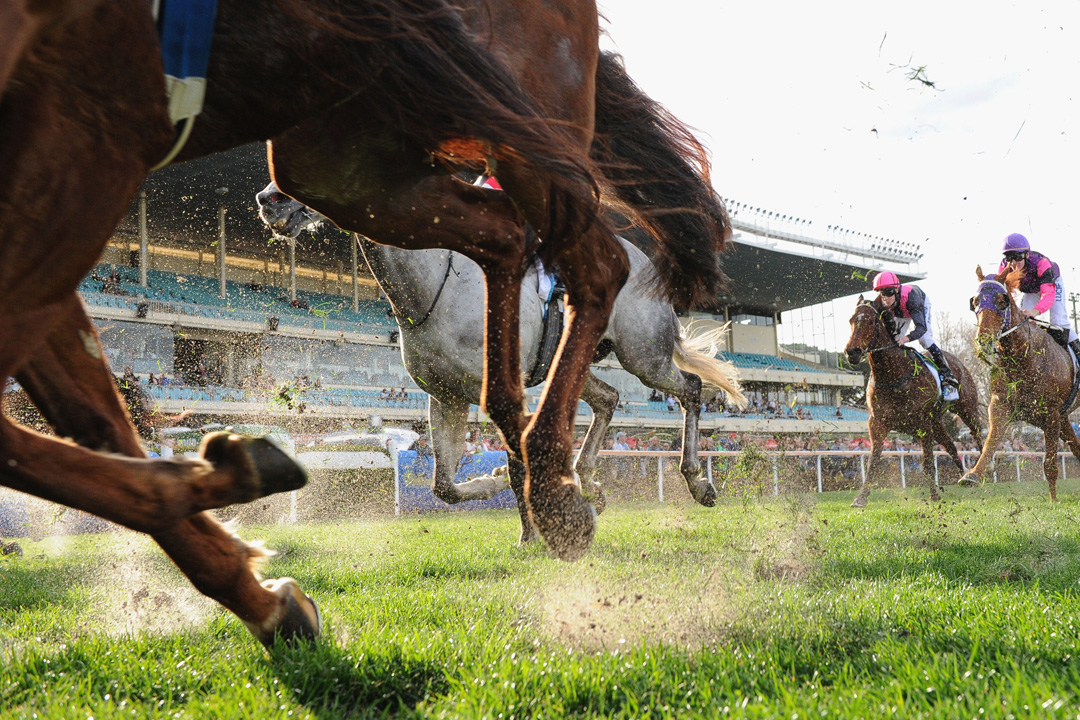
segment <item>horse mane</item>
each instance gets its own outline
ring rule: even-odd
[[[654,287],[680,309],[715,305],[716,295],[729,279],[722,271],[717,251],[725,248],[733,233],[727,212],[711,184],[709,153],[690,128],[641,90],[627,74],[621,55],[606,50],[600,54],[597,70],[595,138],[590,153],[603,178],[603,202],[635,221],[646,233],[643,249],[656,267]]]
[[[548,184],[548,219],[543,229],[546,242],[556,244],[578,236],[599,220],[600,191],[594,168],[575,155],[573,137],[583,129],[544,115],[505,66],[467,30],[459,9],[444,0],[365,0],[360,10],[333,2],[313,3],[300,0],[275,0],[276,8],[302,25],[349,41],[348,48],[362,43],[365,51],[340,60],[371,98],[368,111],[381,114],[452,167],[485,165],[492,160],[525,161],[541,171]]]

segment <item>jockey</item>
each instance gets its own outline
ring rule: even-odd
[[[916,340],[925,351],[929,352],[939,370],[942,383],[958,389],[959,383],[934,340],[931,324],[931,304],[929,299],[919,287],[914,285],[901,285],[898,276],[889,270],[876,274],[873,283],[873,289],[879,292],[879,301],[884,308],[891,309],[897,321],[894,331],[894,336],[898,345],[903,345]],[[906,329],[906,334],[899,336]]]
[[[1080,360],[1080,339],[1069,321],[1064,302],[1065,293],[1058,265],[1040,253],[1032,251],[1026,237],[1017,232],[1006,237],[1003,247],[1003,259],[997,273],[1023,271],[1018,289],[1023,293],[1021,308],[1026,318],[1031,318],[1050,310],[1049,319],[1051,324],[1068,330],[1070,347]]]

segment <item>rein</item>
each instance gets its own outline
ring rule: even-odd
[[[410,328],[417,328],[424,324],[430,316],[438,302],[444,289],[449,276],[452,270],[457,274],[453,267],[453,251],[449,251],[446,270],[443,277],[438,290],[430,306],[422,318],[418,321],[414,322],[411,318],[407,318]]]

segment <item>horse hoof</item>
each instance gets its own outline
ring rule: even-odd
[[[257,486],[244,493],[240,502],[246,502],[277,493],[299,489],[306,484],[307,478],[305,470],[269,439],[248,437],[227,432],[218,432],[207,435],[202,442],[199,455],[216,467],[235,467],[245,476],[254,479]]]
[[[588,484],[590,488],[588,492],[583,492],[585,499],[593,505],[596,515],[600,515],[606,507],[606,497],[600,484],[596,482],[592,482]]]
[[[978,477],[969,473],[964,475],[957,481],[957,485],[964,487],[976,487],[980,485],[980,482]]]
[[[263,581],[262,586],[280,598],[279,609],[268,619],[261,624],[245,623],[254,636],[267,648],[272,648],[278,638],[290,644],[296,644],[300,642],[314,642],[322,633],[322,618],[320,610],[314,600],[302,591],[296,581],[290,578]]]
[[[582,557],[589,547],[595,533],[596,510],[581,494],[576,484],[567,482],[538,498],[535,494],[529,501],[531,516],[548,547],[558,558],[568,561],[574,561]]]
[[[688,484],[692,496],[697,503],[705,507],[715,507],[717,499],[717,492],[713,484],[706,480]]]

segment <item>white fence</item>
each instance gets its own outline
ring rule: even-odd
[[[860,483],[866,483],[870,451],[762,451],[771,464],[774,497],[780,494],[780,460],[795,458],[812,458],[816,474],[817,492],[823,492],[822,458],[858,458]],[[657,466],[657,500],[664,501],[665,471],[669,464],[681,484],[683,478],[677,473],[681,451],[620,451],[602,450],[600,456],[643,458],[655,459]],[[1005,477],[1009,472],[1003,468],[1003,461],[1010,457],[1015,468],[1015,482],[1021,482],[1021,464],[1024,459],[1036,460],[1041,476],[1044,455],[1040,452],[1016,451],[998,451],[991,466],[993,483],[1011,481],[1012,477]],[[894,459],[898,464],[901,487],[907,488],[907,472],[919,472],[910,467],[922,462],[922,452],[894,451],[883,451],[882,456],[886,459]],[[742,451],[698,451],[698,457],[710,460],[705,465],[709,480],[715,482],[713,458],[730,458],[737,459],[742,455]],[[943,458],[947,466],[952,467],[952,460],[946,452],[939,450],[934,452],[934,479],[938,482],[940,462]],[[960,451],[960,455],[965,471],[974,467],[980,453],[976,451]],[[1066,459],[1074,456],[1067,452],[1058,452],[1061,468],[1059,479],[1067,479]]]

